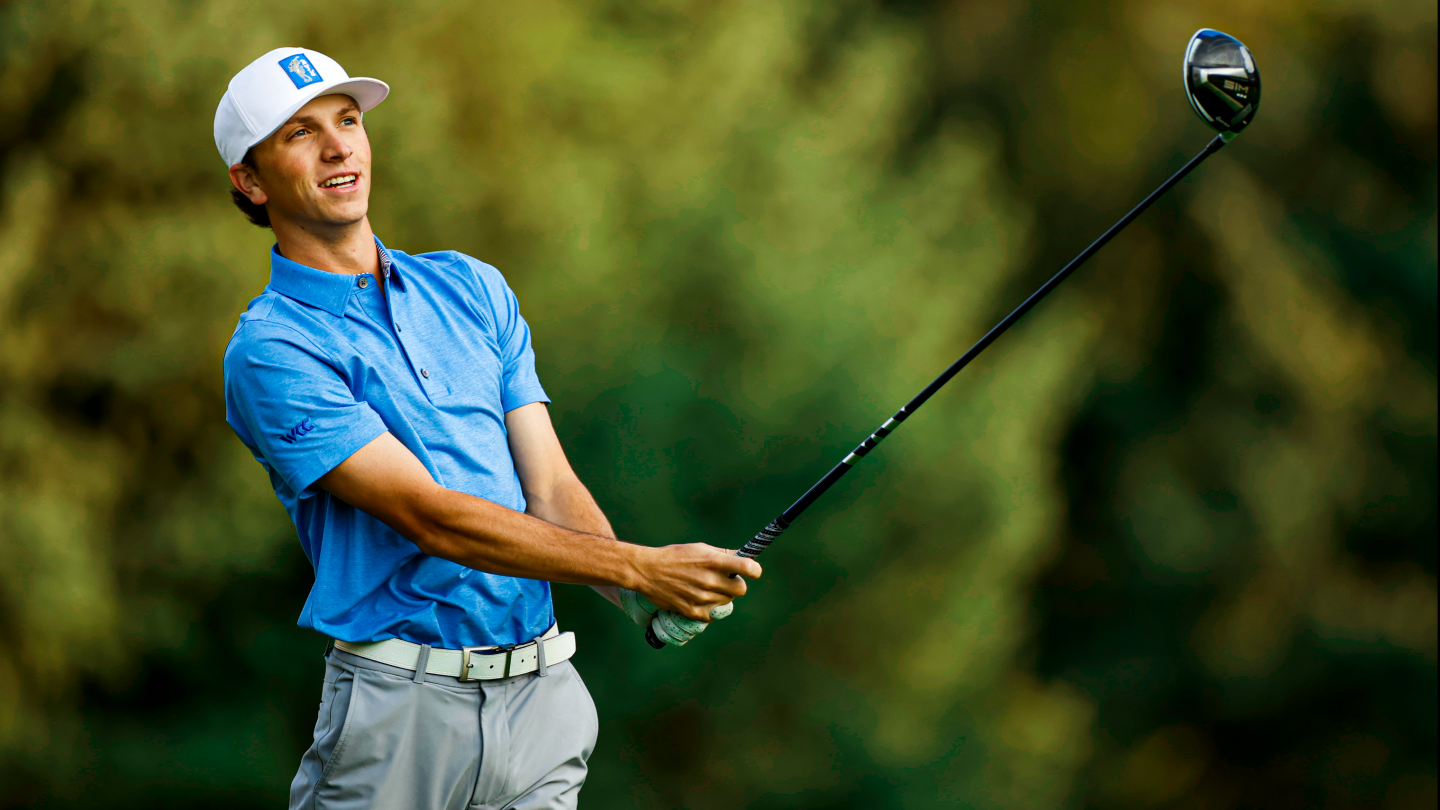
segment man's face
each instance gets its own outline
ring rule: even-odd
[[[345,95],[324,95],[311,100],[267,139],[254,147],[255,173],[242,166],[231,168],[232,182],[254,202],[266,205],[272,223],[279,221],[324,228],[351,225],[364,219],[368,210],[371,152],[367,135],[361,123],[360,112],[354,100]]]

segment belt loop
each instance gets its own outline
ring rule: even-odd
[[[413,682],[417,684],[424,684],[426,681],[426,672],[431,651],[431,646],[427,644],[421,644],[414,673]]]
[[[322,657],[328,660],[329,657],[335,646],[335,640],[332,638],[327,638],[327,644]]]
[[[545,650],[545,638],[542,636],[536,639],[537,653],[537,670],[539,678],[548,676],[548,669]]]

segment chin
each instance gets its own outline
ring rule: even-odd
[[[349,210],[341,212],[336,212],[332,219],[332,223],[338,225],[351,225],[356,224],[364,220],[368,214],[368,206],[363,206],[356,210]]]
[[[346,226],[356,224],[364,220],[368,213],[368,201],[361,200],[339,206],[327,207],[318,212],[317,219],[331,226]]]

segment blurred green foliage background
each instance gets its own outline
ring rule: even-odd
[[[312,573],[264,476],[223,422],[220,357],[238,314],[266,283],[268,238],[231,207],[210,124],[228,77],[270,47],[304,44],[393,85],[392,98],[366,117],[377,155],[371,219],[387,244],[412,252],[455,247],[499,266],[521,297],[563,442],[623,538],[740,545],[1021,298],[1209,140],[1180,88],[1181,49],[1197,27],[1221,28],[1253,48],[1266,84],[1259,118],[976,363],[789,532],[735,616],[685,649],[651,653],[637,630],[585,588],[556,587],[561,625],[575,630],[604,726],[585,795],[588,808],[1434,807],[1436,803],[1436,7],[1430,2],[1003,2],[309,2],[12,0],[0,5],[0,751],[0,807],[279,807],[315,719],[324,641],[294,626]]]

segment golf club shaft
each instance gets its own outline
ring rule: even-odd
[[[1206,147],[1039,288],[995,326],[967,351],[884,423],[795,502],[762,530],[738,552],[738,556],[753,558],[761,553],[812,504],[908,417],[912,415],[940,389],[1048,294],[1149,207],[1157,199],[1223,146],[1226,140],[1217,135]]]
[[[773,520],[738,551],[737,556],[752,558],[757,557],[807,509],[876,446],[1000,336],[1085,262],[1101,249],[1161,196],[1225,144],[1226,139],[1218,134],[1207,146],[1033,293],[928,385],[886,421],[788,508]],[[656,648],[665,646],[655,635],[652,628],[647,630],[647,640]]]

